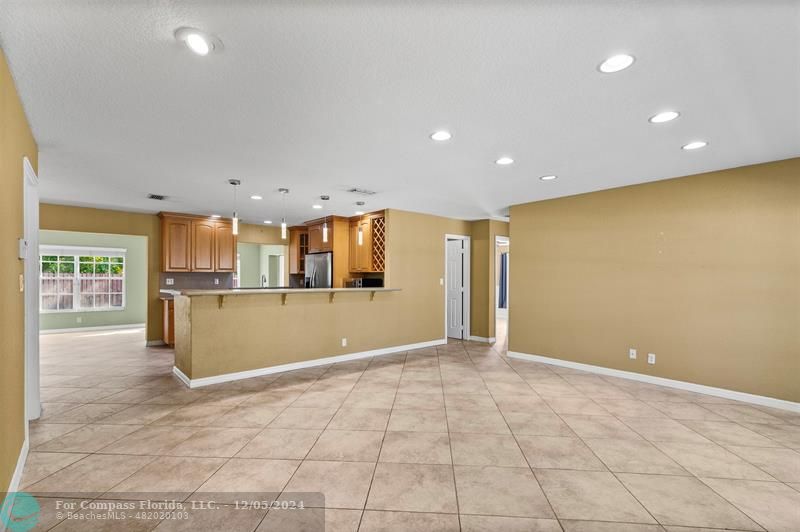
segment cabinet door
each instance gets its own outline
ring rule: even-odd
[[[300,256],[300,232],[295,230],[289,231],[289,274],[297,274],[301,273],[299,260]]]
[[[191,271],[191,245],[192,225],[190,219],[178,218],[162,217],[162,271],[167,272],[187,272]]]
[[[213,272],[215,264],[214,255],[215,222],[210,220],[192,220],[192,262],[191,271],[206,272]]]
[[[309,253],[315,253],[324,251],[323,247],[322,238],[322,225],[320,224],[308,226],[308,243]]]
[[[372,236],[370,220],[360,220],[358,226],[362,233],[362,244],[358,246],[358,263],[359,271],[373,271],[372,260]]]
[[[354,272],[360,271],[359,266],[359,261],[357,240],[359,221],[351,221],[349,225],[349,271]]]
[[[215,257],[214,271],[221,272],[234,272],[236,268],[237,246],[237,238],[233,235],[232,224],[225,222],[215,222],[214,246],[215,250],[214,259]]]
[[[299,234],[299,256],[298,260],[299,266],[299,273],[304,273],[305,265],[305,259],[306,255],[309,251],[309,238],[307,232],[304,231]]]

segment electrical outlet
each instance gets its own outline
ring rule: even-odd
[[[174,284],[174,278],[166,278],[166,285],[169,286],[173,286]]]
[[[439,279],[440,286],[443,286],[444,284],[444,279],[442,278]]]
[[[637,350],[633,348],[630,348],[629,351],[629,359],[635,360],[636,358],[637,360]]]
[[[342,347],[346,347],[347,345],[347,338],[342,338],[341,341],[341,345]]]
[[[656,362],[656,355],[653,353],[649,353],[647,359],[648,364],[654,365]]]
[[[219,278],[214,278],[214,285],[219,285]]]

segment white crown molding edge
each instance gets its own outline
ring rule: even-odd
[[[508,356],[516,359],[537,362],[589,372],[602,375],[616,377],[688,391],[713,396],[796,412],[800,412],[800,403],[793,402],[775,398],[693,383],[654,376],[564,360],[538,355],[509,351]]]
[[[191,389],[195,388],[279,373],[321,366],[367,358],[392,354],[404,351],[447,344],[447,338],[436,340],[353,353],[319,358],[311,360],[285,364],[214,376],[195,379],[191,379],[175,366],[173,368],[173,374]]]

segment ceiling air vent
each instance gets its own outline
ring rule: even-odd
[[[167,196],[163,195],[155,194],[148,194],[148,199],[156,200],[158,201],[162,201],[166,200]]]
[[[356,188],[352,188],[348,190],[348,192],[353,193],[364,195],[371,195],[369,196],[376,194],[376,192],[371,190]]]

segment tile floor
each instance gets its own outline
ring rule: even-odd
[[[711,529],[800,531],[800,415],[671,389],[506,358],[502,336],[494,348],[484,344],[455,342],[435,348],[189,390],[171,376],[172,352],[165,348],[143,348],[143,331],[127,330],[42,336],[42,378],[43,416],[31,426],[31,450],[21,486],[26,491],[110,501],[166,492],[193,501],[212,496],[220,504],[214,512],[192,510],[187,521],[163,520],[158,515],[114,524],[60,520],[53,509],[43,511],[38,530],[323,530],[333,531],[420,530],[488,530],[598,532],[685,532]],[[287,500],[297,493],[321,492],[325,498],[310,498],[307,506],[325,510],[236,510],[236,492],[268,492]]]

